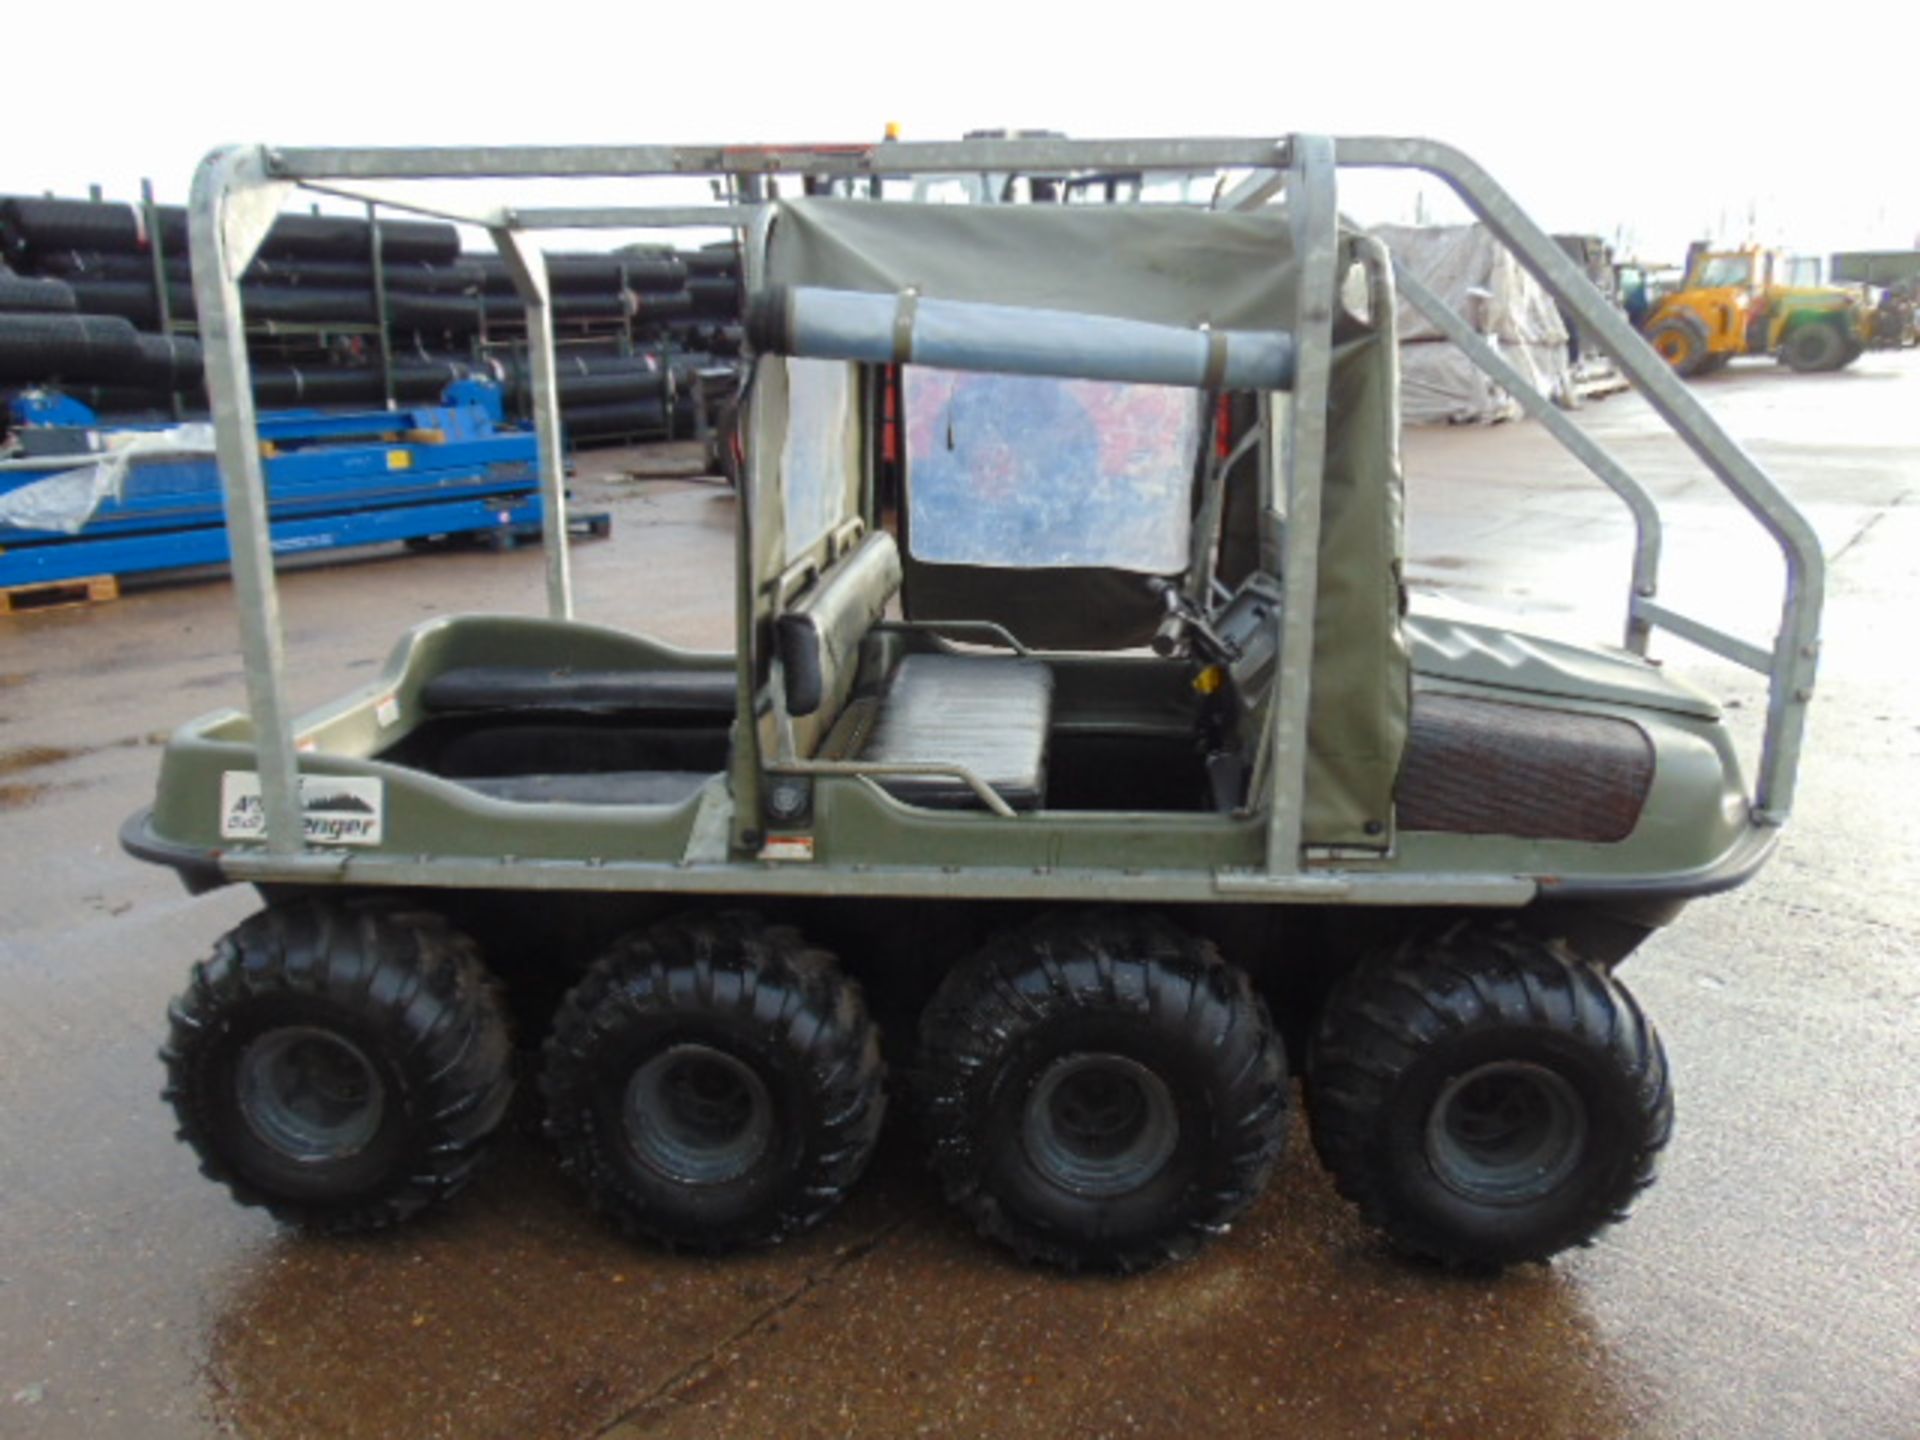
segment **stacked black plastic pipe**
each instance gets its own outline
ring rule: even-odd
[[[190,330],[195,319],[185,211],[175,207],[142,208],[123,204],[0,196],[0,396],[26,387],[57,388],[112,418],[152,420],[204,411],[201,351]],[[731,364],[739,349],[740,280],[737,247],[727,244],[700,250],[634,246],[620,253],[549,256],[563,421],[577,440],[656,435],[690,425],[691,387],[678,384],[692,369]],[[355,218],[296,214],[279,218],[242,280],[256,399],[264,407],[365,407],[386,398],[377,329],[380,313],[369,224]],[[452,380],[476,374],[500,381],[510,416],[530,416],[523,308],[499,257],[464,255],[453,226],[385,219],[380,223],[381,271],[395,399],[430,401]]]

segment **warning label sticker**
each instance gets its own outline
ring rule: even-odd
[[[810,835],[768,835],[758,857],[767,861],[794,862],[812,862],[815,856],[814,838]]]
[[[299,779],[305,839],[317,844],[376,845],[382,842],[384,805],[383,782],[377,778],[304,775]],[[223,773],[221,803],[221,834],[223,839],[240,840],[259,839],[265,835],[265,816],[257,772],[229,771]]]

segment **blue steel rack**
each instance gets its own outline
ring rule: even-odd
[[[537,532],[543,520],[535,434],[498,427],[481,406],[468,404],[346,414],[299,411],[264,414],[259,421],[274,552],[288,554],[464,534],[491,535],[504,541]],[[227,562],[229,550],[218,470],[212,455],[135,458],[118,497],[106,499],[76,535],[0,525],[0,588]],[[100,450],[106,432],[96,425],[41,426],[21,430],[30,451]],[[49,475],[45,469],[0,474],[0,494]]]

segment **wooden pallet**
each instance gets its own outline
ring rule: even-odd
[[[65,580],[41,582],[0,588],[0,615],[112,601],[119,597],[117,577],[107,575]]]

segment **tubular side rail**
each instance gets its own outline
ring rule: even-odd
[[[872,628],[879,632],[924,633],[935,637],[952,636],[963,639],[970,634],[1002,646],[1022,658],[1034,656],[1036,652],[999,622],[961,619],[905,621],[881,620]]]
[[[1398,291],[1451,341],[1510,394],[1625,503],[1634,521],[1635,541],[1624,643],[1626,649],[1645,656],[1655,616],[1640,607],[1657,593],[1663,527],[1656,501],[1621,464],[1524,377],[1440,297],[1398,262],[1392,263]],[[1386,248],[1369,236],[1362,243]]]
[[[1003,819],[1018,819],[1018,814],[997,791],[972,768],[958,762],[927,762],[907,761],[885,762],[782,759],[767,766],[769,773],[830,776],[850,776],[871,781],[878,777],[898,776],[905,777],[939,776],[958,779],[967,785],[988,810]]]

